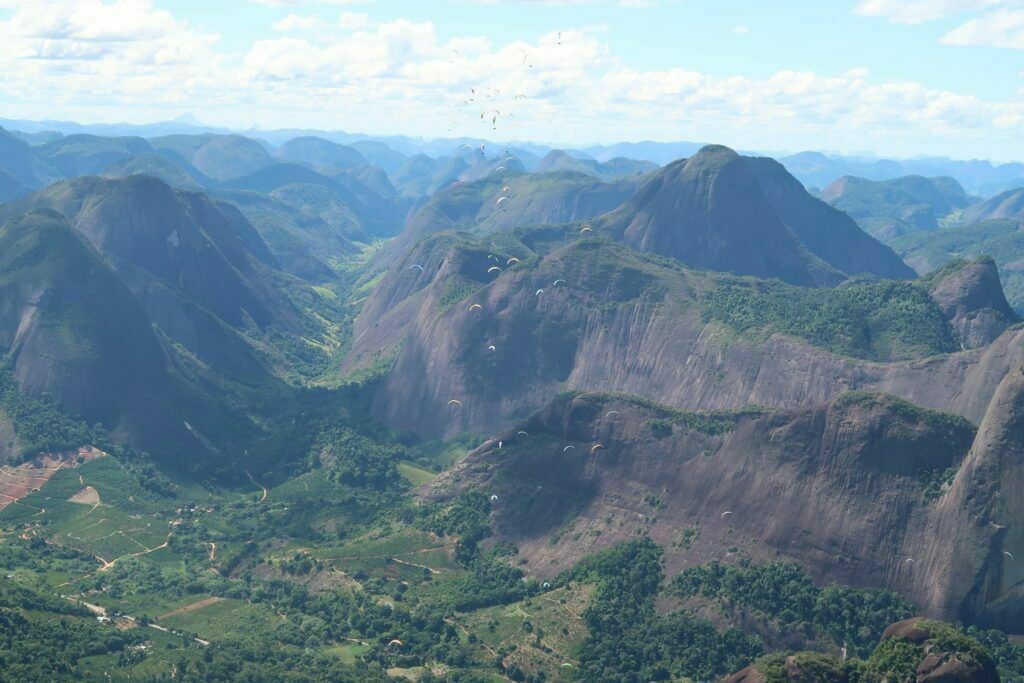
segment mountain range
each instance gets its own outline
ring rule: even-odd
[[[715,145],[635,143],[573,151],[461,141],[380,140],[300,131],[253,137],[178,122],[155,131],[132,127],[0,134],[0,338],[7,356],[0,378],[0,565],[36,597],[14,599],[0,585],[0,609],[30,621],[7,642],[47,642],[47,626],[71,618],[108,659],[74,664],[140,676],[157,671],[152,645],[115,657],[151,621],[184,671],[211,680],[238,651],[276,673],[285,661],[298,679],[381,680],[400,675],[531,680],[631,680],[620,671],[644,671],[644,680],[853,680],[849,671],[918,671],[917,680],[982,680],[1024,674],[1024,651],[1004,634],[1024,634],[1017,555],[1024,557],[1024,528],[1015,494],[1024,450],[1024,246],[1018,191],[979,191],[1014,169],[955,165],[961,174],[883,176],[888,170],[939,169],[939,160],[885,164],[811,155],[774,159]],[[120,646],[91,617],[66,613],[70,597],[120,618]]]

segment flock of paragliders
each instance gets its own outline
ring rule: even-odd
[[[482,111],[479,116],[480,121],[490,124],[492,130],[496,130],[499,119],[504,116],[513,117],[515,112],[503,112],[494,106]],[[500,274],[521,261],[514,256],[506,260],[503,268],[499,259],[492,254],[487,257],[495,263],[487,268],[487,274]],[[508,211],[507,203],[512,199],[512,186],[503,185],[494,204],[495,210]],[[476,104],[480,96],[474,88],[470,88],[468,97],[463,100],[459,111]],[[498,88],[486,88],[482,94],[483,98],[489,100],[502,94]],[[524,50],[520,49],[522,65],[532,69],[534,64],[527,64],[530,55]],[[460,409],[464,406],[462,401],[453,397],[447,404],[449,408]],[[469,313],[483,312],[483,304],[473,302],[469,307]],[[590,455],[595,455],[606,447],[600,443],[595,443],[589,449]],[[404,646],[401,640],[393,639],[387,644],[387,649],[400,648]],[[582,237],[594,231],[590,226],[583,226],[578,233]],[[734,513],[730,510],[724,510],[719,517],[726,522]],[[408,269],[424,272],[423,264],[411,264]],[[527,98],[525,94],[517,94],[512,99],[512,104]],[[499,164],[491,173],[507,172],[507,167]],[[552,283],[552,288],[565,284],[565,279],[557,279]],[[561,452],[566,453],[575,449],[575,445],[565,445]],[[619,413],[613,409],[605,414],[606,420]],[[538,288],[533,296],[539,297],[545,293],[544,288]],[[492,503],[498,502],[499,498],[495,493],[489,497]],[[491,344],[486,347],[491,354],[496,351],[495,345]],[[466,144],[460,148],[472,151],[478,149]],[[480,154],[485,154],[486,144],[479,144]],[[906,558],[904,565],[910,565],[915,562],[913,558]],[[1002,551],[1011,561],[1015,558],[1009,551]],[[517,436],[530,437],[527,432],[519,430]],[[570,662],[564,662],[561,668],[574,668]],[[547,589],[552,585],[545,581],[542,588]],[[457,180],[452,183],[453,186],[461,185],[462,181]],[[558,44],[561,45],[561,33],[558,33]],[[499,440],[498,449],[504,444]],[[458,51],[453,49],[453,54],[458,55]],[[452,118],[452,124],[458,123]]]

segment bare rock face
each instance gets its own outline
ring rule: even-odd
[[[933,613],[948,614],[960,619],[1017,633],[1024,631],[1024,565],[1017,557],[1024,557],[1024,504],[1017,493],[1024,483],[1024,366],[1020,365],[1006,375],[993,397],[970,453],[957,474],[950,491],[942,501],[942,516],[936,531],[941,540],[928,553],[929,574],[927,601]]]
[[[962,418],[930,411],[887,395],[851,393],[822,406],[766,413],[682,414],[632,398],[601,395],[561,396],[529,420],[496,435],[423,491],[426,497],[440,500],[472,487],[496,492],[504,503],[496,508],[493,524],[498,540],[514,543],[537,576],[551,576],[588,554],[645,533],[664,547],[667,572],[713,560],[797,561],[817,580],[896,590],[928,615],[1024,632],[1024,566],[1015,558],[1024,557],[1024,507],[1016,494],[1024,483],[1024,365],[1004,379],[978,432]]]
[[[850,217],[813,197],[778,162],[764,158],[743,157],[723,146],[711,145],[689,158],[672,163],[646,181],[635,195],[601,220],[603,227],[619,240],[635,248],[672,257],[694,267],[781,280],[800,285],[832,285],[847,275],[870,273],[889,278],[909,278],[915,275],[893,251],[862,231]]]
[[[834,284],[844,278],[840,273],[807,250],[777,214],[758,186],[758,181],[741,156],[723,146],[708,146],[692,157],[672,163],[642,185],[635,195],[602,220],[606,229],[618,239],[631,247],[672,257],[694,267],[766,278],[774,277],[793,284],[810,285]]]
[[[365,304],[355,327],[355,342],[345,365],[350,371],[398,354],[393,368],[375,398],[374,411],[387,424],[429,437],[493,433],[537,411],[562,390],[609,391],[637,394],[683,410],[733,408],[754,404],[778,407],[818,405],[847,390],[878,390],[901,396],[918,404],[980,420],[997,385],[1009,369],[1024,360],[1024,330],[1010,330],[985,347],[913,361],[881,363],[843,357],[780,333],[767,339],[743,337],[702,316],[698,301],[712,283],[706,274],[674,266],[600,240],[582,240],[551,253],[533,267],[508,265],[508,254],[495,255],[504,271],[487,272],[496,261],[476,248],[459,247],[439,236],[422,241],[389,271]],[[455,411],[448,404],[454,398],[464,405]]]
[[[0,346],[10,357],[12,373],[23,391],[33,396],[50,395],[64,407],[92,423],[104,422],[117,435],[155,434],[167,441],[181,437],[180,417],[168,404],[175,391],[168,373],[166,357],[142,308],[113,272],[58,213],[40,210],[12,219],[0,226],[0,270],[6,274],[0,289]]]
[[[926,279],[931,295],[944,313],[966,348],[975,348],[989,344],[1005,331],[1007,327],[1018,319],[1005,297],[995,263],[989,256],[967,261],[958,261],[950,264]]]
[[[275,287],[266,269],[275,263],[268,249],[249,222],[235,209],[215,203],[202,194],[173,189],[160,180],[140,175],[122,179],[84,177],[58,183],[3,209],[9,214],[40,207],[61,212],[72,226],[105,260],[141,303],[148,317],[167,335],[207,363],[242,378],[263,371],[259,360],[234,331],[252,324],[261,327],[276,325],[286,330],[296,330],[298,313],[288,299]]]
[[[496,507],[493,524],[498,539],[514,543],[537,576],[551,576],[588,554],[645,533],[664,547],[667,573],[710,561],[791,559],[800,563],[817,579],[867,587],[886,587],[919,599],[925,575],[911,559],[935,541],[930,533],[941,513],[935,501],[942,487],[929,491],[923,473],[939,473],[958,466],[973,441],[973,428],[965,420],[919,408],[896,398],[877,394],[850,394],[823,406],[764,414],[681,415],[636,399],[589,395],[559,397],[537,415],[507,432],[502,432],[432,483],[424,496],[443,499],[469,487],[495,492],[504,503]]]

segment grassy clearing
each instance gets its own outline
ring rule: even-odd
[[[181,612],[160,620],[160,624],[168,628],[195,634],[202,639],[214,642],[235,638],[249,638],[253,635],[270,637],[276,625],[284,620],[265,605],[250,604],[237,599],[224,599],[191,611]],[[193,598],[189,601],[194,604],[197,600]]]
[[[419,486],[430,482],[438,475],[410,461],[401,461],[397,466],[400,473],[404,479],[414,486]]]

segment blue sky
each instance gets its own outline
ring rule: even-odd
[[[189,112],[207,123],[235,127],[310,127],[373,133],[436,136],[463,135],[567,144],[647,139],[713,141],[747,149],[868,151],[897,156],[940,154],[968,158],[1024,160],[1024,0],[839,0],[752,2],[733,0],[441,0],[422,2],[387,0],[0,0],[0,117],[53,118],[98,122],[150,122]]]

